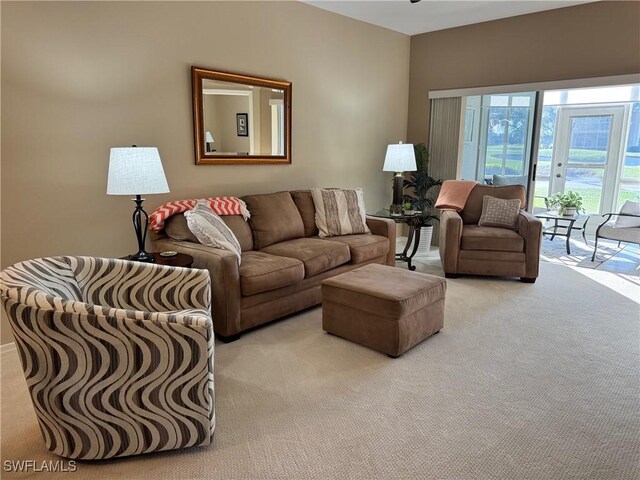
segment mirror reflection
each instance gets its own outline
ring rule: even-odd
[[[208,154],[221,155],[284,155],[284,91],[279,89],[237,84],[204,79],[202,83],[204,122],[205,150]]]
[[[291,147],[291,82],[274,80],[192,67],[195,146],[197,164],[235,163],[291,163],[290,151]]]

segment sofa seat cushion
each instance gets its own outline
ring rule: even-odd
[[[491,227],[484,227],[476,225],[464,225],[462,232],[461,249],[466,250],[495,251],[524,252],[524,239],[517,232],[503,228]]]
[[[333,241],[343,243],[349,247],[351,258],[350,264],[357,264],[381,257],[386,257],[389,251],[389,239],[383,236],[370,234],[357,234],[353,235],[349,235],[330,237],[329,241]]]
[[[301,238],[277,243],[261,250],[262,252],[274,255],[291,258],[298,260],[304,264],[305,278],[308,278],[336,267],[349,262],[351,257],[349,248],[347,244],[331,240],[325,240],[314,238]]]
[[[273,290],[292,285],[303,280],[305,271],[304,267],[302,262],[293,258],[282,256],[271,255],[263,252],[249,251],[242,254],[242,262],[239,269],[242,296],[249,296]]]

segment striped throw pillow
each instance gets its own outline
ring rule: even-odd
[[[224,222],[212,209],[206,199],[202,199],[197,202],[194,208],[184,213],[187,223],[189,229],[195,236],[201,244],[230,251],[236,255],[238,259],[238,265],[241,261],[241,247],[236,237],[229,227]]]
[[[360,234],[371,233],[366,223],[366,212],[362,188],[350,189],[324,189],[314,188],[311,192],[316,212],[315,221],[318,228],[320,237],[327,237],[354,234]]]

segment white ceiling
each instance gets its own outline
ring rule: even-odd
[[[558,0],[554,1],[538,0],[519,1],[501,0],[486,1],[450,0],[446,1],[426,0],[413,4],[408,0],[301,0],[308,4],[349,17],[406,34],[412,35],[509,17],[587,3],[595,0]]]

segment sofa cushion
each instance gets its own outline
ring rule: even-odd
[[[248,222],[240,215],[230,215],[228,216],[221,216],[222,220],[232,231],[236,237],[240,245],[242,251],[249,251],[253,249],[253,242],[252,233]],[[189,229],[184,214],[176,214],[166,219],[164,229],[166,235],[173,240],[180,241],[187,241],[195,243],[200,243],[195,236]]]
[[[370,234],[358,234],[356,235],[348,235],[331,237],[329,241],[333,241],[343,243],[349,247],[351,258],[350,263],[355,264],[362,263],[375,258],[386,257],[389,251],[389,239],[383,236]]]
[[[225,223],[234,233],[240,245],[243,252],[253,250],[253,236],[249,222],[244,219],[242,215],[231,215],[227,216],[220,216]]]
[[[293,258],[281,256],[271,255],[263,252],[249,251],[242,254],[242,263],[239,269],[242,296],[249,296],[273,290],[292,285],[301,281],[304,279],[305,270],[302,262]]]
[[[350,254],[349,247],[344,243],[314,238],[301,238],[277,243],[266,248],[262,249],[263,252],[284,257],[293,258],[300,261],[304,264],[305,274],[305,278],[308,278],[341,265],[349,262],[350,258]]]
[[[166,235],[173,240],[180,241],[187,241],[195,243],[199,243],[198,240],[188,227],[186,219],[182,213],[181,214],[177,214],[170,217],[165,220],[164,229]]]
[[[460,213],[464,224],[478,224],[481,216],[484,196],[488,195],[494,197],[504,199],[520,199],[522,209],[526,209],[526,196],[525,187],[521,185],[500,186],[482,185],[478,184],[472,190],[468,197],[465,205],[463,209]]]
[[[493,227],[485,227],[474,225],[464,225],[462,232],[461,249],[466,250],[500,251],[517,252],[524,252],[524,239],[517,232],[503,228]]]
[[[299,212],[289,192],[279,192],[270,194],[250,195],[243,198],[247,205],[251,215],[250,222],[253,234],[254,246],[257,251],[276,243],[296,238],[304,238],[304,226]]]
[[[305,237],[317,236],[319,232],[315,222],[315,215],[316,211],[311,193],[308,189],[307,191],[292,191],[291,195],[300,213],[303,222]]]

